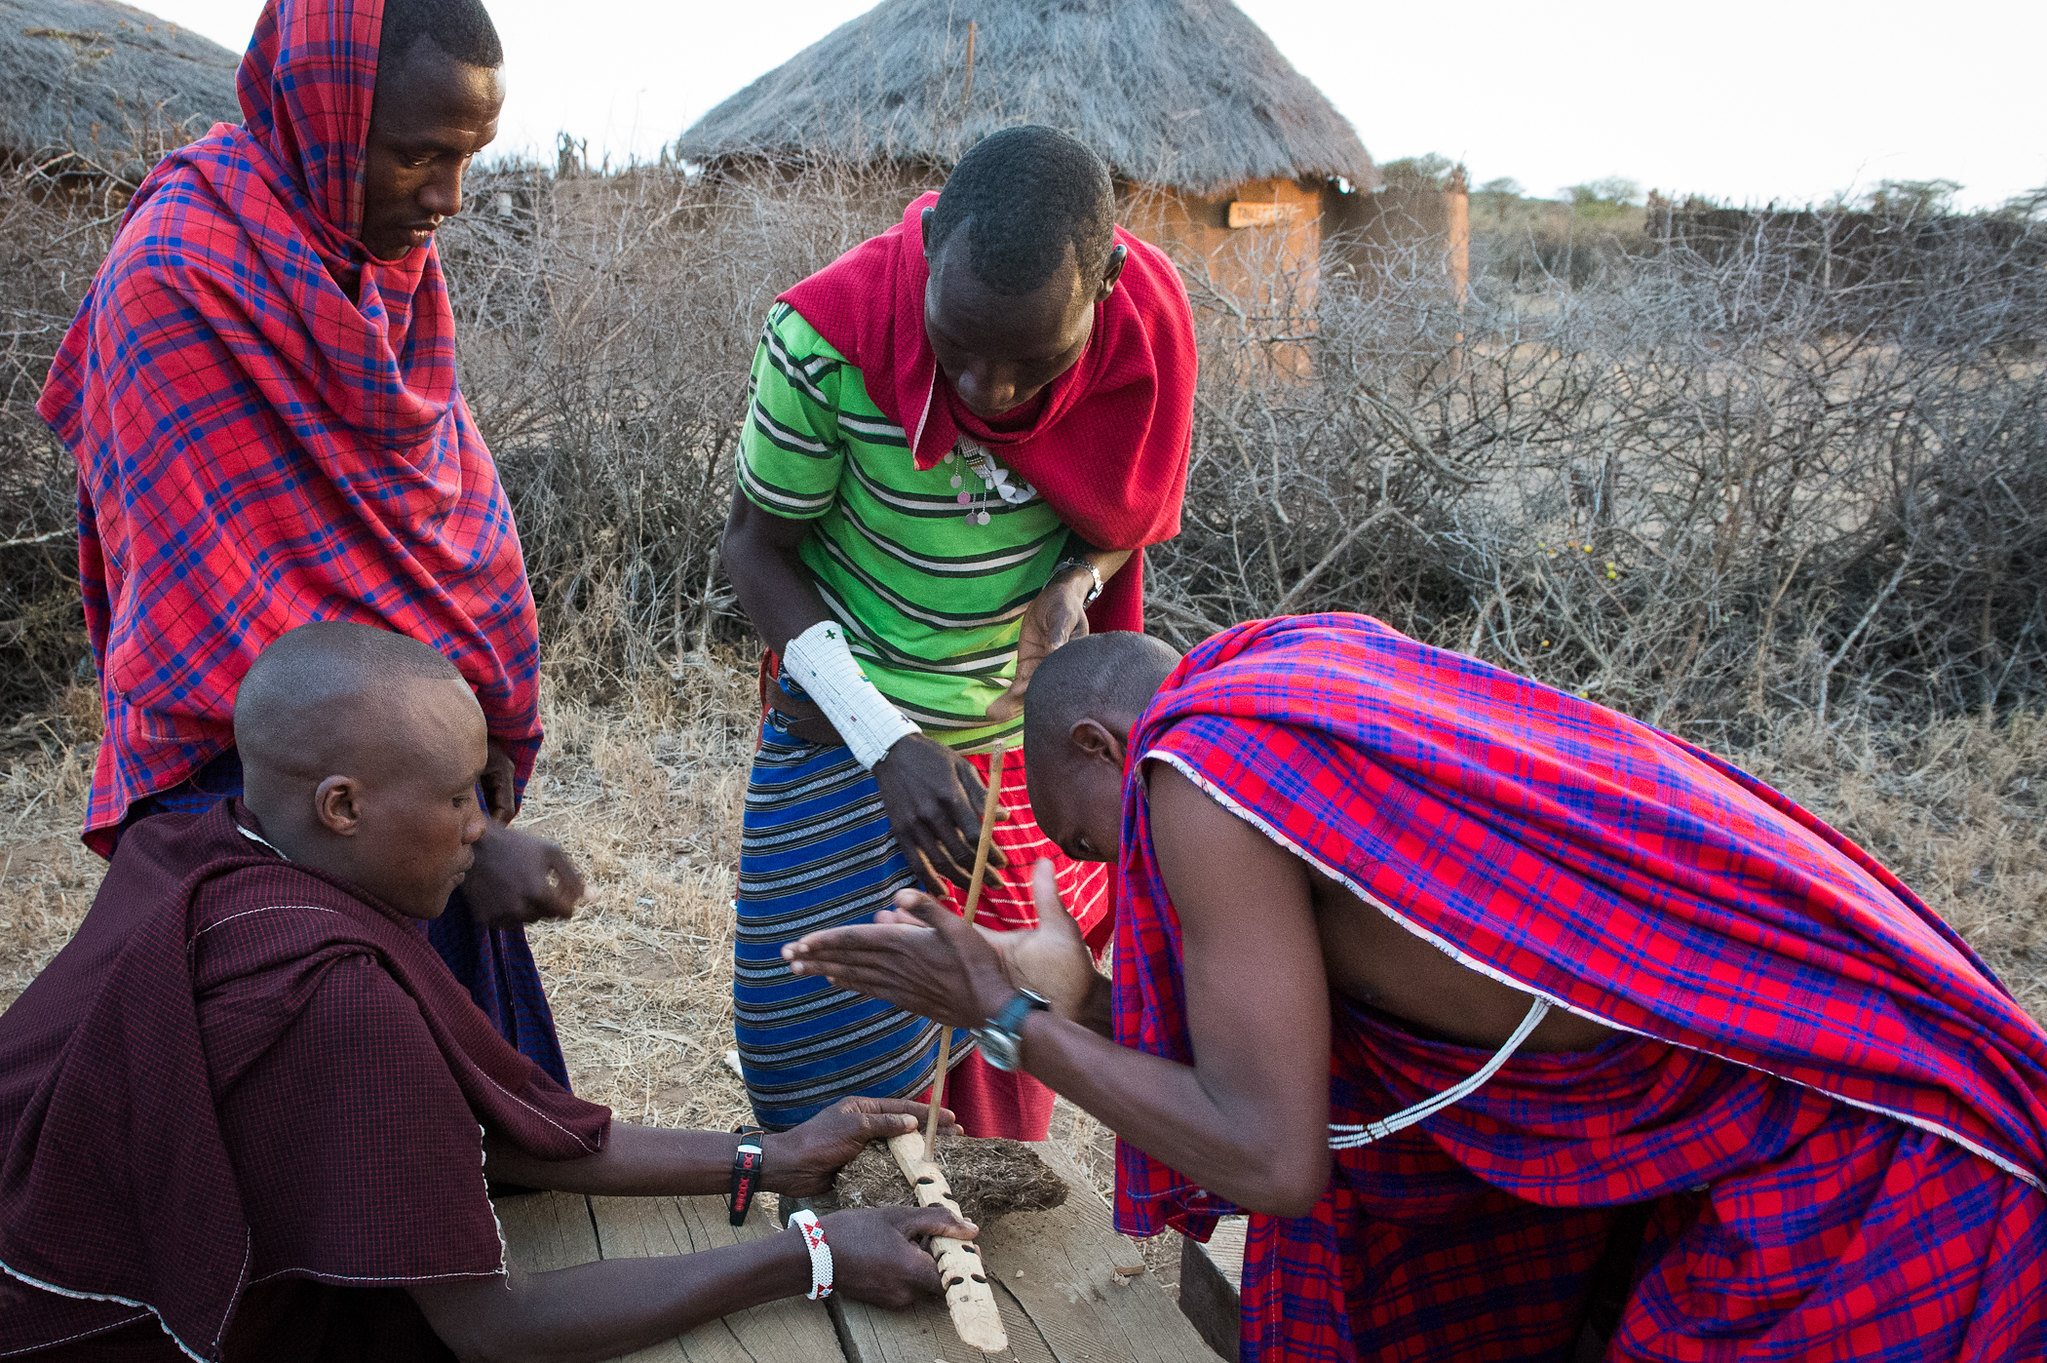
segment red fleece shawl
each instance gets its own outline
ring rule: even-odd
[[[0,1355],[156,1319],[193,1357],[217,1358],[243,1291],[260,1281],[298,1278],[357,1288],[497,1273],[503,1262],[475,1145],[477,1123],[540,1159],[570,1159],[601,1151],[609,1134],[609,1110],[572,1097],[500,1037],[413,924],[340,881],[284,860],[238,831],[236,806],[226,799],[204,814],[159,814],[128,829],[81,930],[0,1019],[0,1268],[33,1288],[0,1313]],[[239,1089],[275,1050],[326,1057],[330,1073],[344,1074],[356,1110],[337,1115],[317,1069],[306,1093],[273,1075],[253,1112]],[[308,1213],[317,1208],[358,1208],[348,1217]],[[306,1130],[308,1113],[328,1115],[322,1129]]]
[[[86,840],[104,855],[130,803],[174,786],[231,746],[231,703],[245,669],[271,640],[311,620],[350,619],[413,636],[451,658],[475,689],[494,737],[513,752],[522,781],[538,748],[536,616],[510,507],[457,385],[453,318],[434,246],[387,264],[369,259],[355,237],[363,218],[363,158],[374,87],[383,0],[270,0],[237,78],[246,127],[224,124],[162,161],[142,185],[55,361],[37,409],[77,459],[80,477],[80,578],[107,717],[86,819]],[[336,280],[360,271],[353,298]]]
[[[939,370],[925,330],[924,301],[929,274],[922,241],[922,215],[938,198],[929,193],[910,203],[901,222],[780,295],[863,375],[868,394],[881,410],[905,429],[918,469],[932,468],[964,436],[989,448],[1038,490],[1069,527],[1097,548],[1139,550],[1088,613],[1093,630],[1142,630],[1142,548],[1178,534],[1188,466],[1197,362],[1191,308],[1177,269],[1162,252],[1118,227],[1114,239],[1128,251],[1120,281],[1108,300],[1097,306],[1094,330],[1080,359],[1031,403],[1028,424],[1014,430],[990,425],[963,406]]]

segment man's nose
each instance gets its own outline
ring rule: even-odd
[[[418,201],[423,208],[443,218],[448,218],[459,214],[463,205],[461,168],[457,167],[435,175],[428,180],[418,196]]]
[[[1015,383],[996,366],[972,365],[963,370],[958,382],[961,396],[971,408],[984,413],[1000,413],[1015,405]]]

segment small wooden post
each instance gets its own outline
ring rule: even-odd
[[[963,908],[963,917],[970,927],[974,922],[992,848],[992,836],[999,804],[1005,749],[998,746],[991,754],[990,770],[975,861]],[[939,1110],[941,1106],[950,1057],[951,1027],[942,1028],[935,1073],[930,1092],[929,1110],[924,1140],[924,1157],[927,1161],[935,1159],[935,1142]]]
[[[946,1301],[956,1331],[963,1342],[987,1354],[1000,1353],[1008,1348],[1006,1335],[979,1250],[975,1243],[934,1236],[930,1247],[938,1264]],[[931,1159],[915,1133],[906,1133],[889,1139],[889,1149],[917,1195],[919,1206],[942,1205],[964,1220],[941,1168]]]
[[[970,100],[974,76],[977,29],[977,21],[969,20],[965,52],[965,73],[961,100],[963,114]]]

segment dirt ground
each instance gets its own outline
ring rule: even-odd
[[[590,898],[574,920],[531,930],[577,1090],[638,1122],[723,1128],[744,1114],[743,1090],[722,1061],[730,1040],[731,896],[746,764],[754,732],[753,671],[737,660],[697,657],[601,708],[555,693],[545,702],[549,745],[528,791],[522,825],[562,843],[586,870]],[[1887,731],[1857,720],[1828,732],[1802,722],[1784,724],[1756,750],[1728,754],[1863,843],[1958,927],[2036,1015],[2047,1019],[2047,718],[2022,716],[2004,721],[1956,720],[1916,732]],[[0,736],[0,1002],[11,1000],[68,938],[96,890],[102,864],[76,841],[91,758],[96,700],[81,687],[56,709]],[[1062,1103],[1054,1133],[1104,1190],[1114,1175],[1108,1134],[1088,1116]],[[1155,1242],[1148,1255],[1169,1284],[1176,1245]]]

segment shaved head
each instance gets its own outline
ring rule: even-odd
[[[1080,719],[1135,721],[1182,656],[1164,641],[1138,632],[1108,632],[1077,639],[1052,652],[1033,674],[1027,696],[1025,742],[1031,753],[1056,751],[1075,724]]]
[[[461,674],[442,654],[410,637],[356,623],[327,622],[307,625],[283,635],[262,652],[243,679],[233,711],[236,743],[246,769],[266,768],[277,773],[324,773],[355,746],[380,740],[382,725],[363,723],[365,708],[388,702],[412,682],[462,682]]]
[[[1104,862],[1115,858],[1120,837],[1125,750],[1130,731],[1182,657],[1166,643],[1138,632],[1110,632],[1083,637],[1055,649],[1033,673],[1025,703],[1026,769],[1033,813],[1044,833],[1070,857]]]
[[[445,657],[416,639],[366,625],[329,621],[305,626],[281,636],[261,653],[240,684],[234,715],[236,743],[245,771],[245,803],[262,825],[263,835],[292,859],[344,876],[410,917],[437,915],[473,858],[469,849],[483,831],[475,788],[488,754],[487,724],[465,678]]]

